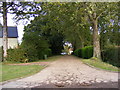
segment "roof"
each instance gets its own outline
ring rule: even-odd
[[[11,26],[13,27],[8,27],[8,38],[17,38],[18,36],[18,34],[17,27],[15,27]],[[3,37],[3,32],[4,31],[0,30],[0,37]]]

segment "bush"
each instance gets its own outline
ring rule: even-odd
[[[86,54],[87,54],[85,58],[91,58],[93,55],[93,47],[91,46],[87,46],[85,52],[86,50]]]
[[[18,62],[25,62],[25,61],[27,58],[25,51],[21,48],[16,48],[14,49],[8,49],[8,54],[6,59],[7,61]]]
[[[91,46],[86,46],[86,47],[79,49],[78,49],[74,51],[74,55],[79,57],[87,59],[92,57],[93,55],[93,47]]]
[[[3,61],[3,47],[0,47],[0,61]]]
[[[16,48],[14,49],[8,49],[8,55],[6,59],[8,60],[6,61],[19,62],[26,62],[26,60],[30,62],[32,61],[36,61],[42,59],[44,59],[44,55],[47,55],[48,57],[51,56],[51,49],[41,49],[40,51],[35,49],[36,48],[32,48],[28,50],[27,50],[23,48]]]
[[[103,61],[118,67],[120,67],[120,47],[111,45],[107,46],[106,46],[104,50],[102,50],[101,55]],[[91,46],[86,46],[86,47],[79,49],[78,49],[74,51],[74,55],[79,57],[87,59],[92,57],[93,55],[93,47]]]
[[[102,51],[102,59],[103,61],[111,64],[115,66],[120,67],[120,60],[119,62],[120,58],[120,47],[110,46],[111,47],[106,47],[105,50]]]
[[[48,40],[45,40],[47,39],[42,36],[37,32],[31,32],[29,33],[25,33],[24,36],[23,42],[22,42],[20,47],[24,49],[27,54],[27,59],[28,57],[29,61],[37,61],[41,59],[44,59],[44,55],[50,56],[51,52],[51,49],[49,49],[50,45],[49,46]]]
[[[29,61],[33,62],[31,61],[37,61],[41,59],[44,59],[44,55],[51,56],[51,49],[47,48],[42,48],[40,47],[36,48],[33,46],[27,46],[29,47],[25,47],[24,49],[27,54],[27,59],[28,57]]]
[[[47,55],[48,57],[52,55],[52,53],[51,49],[47,49],[44,51],[44,55]]]
[[[73,54],[76,56],[81,57],[81,49],[78,49],[74,51]]]

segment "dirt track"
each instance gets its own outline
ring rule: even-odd
[[[78,58],[71,56],[64,56],[53,62],[46,68],[40,72],[36,74],[26,78],[20,79],[15,81],[9,82],[3,85],[3,88],[30,88],[34,87],[41,88],[52,88],[61,87],[78,88],[90,88],[118,88],[118,73],[109,72],[95,69],[88,66],[82,63]]]

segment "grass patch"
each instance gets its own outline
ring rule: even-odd
[[[44,66],[36,65],[28,65],[24,66],[10,65],[2,65],[2,68],[0,68],[2,71],[1,73],[0,71],[0,77],[2,77],[2,79],[0,79],[0,83],[2,81],[4,81],[17,78],[29,76],[34,74],[38,72],[44,68]]]
[[[47,58],[49,59],[43,59],[36,62],[51,62],[56,60],[62,56],[60,55],[56,55],[58,56],[52,56]]]
[[[104,69],[102,70],[114,71],[118,72],[119,69],[116,67],[110,64],[103,62],[99,60],[95,60],[87,59],[83,59],[82,61],[87,64],[93,66],[97,68]]]
[[[11,65],[6,65],[9,64],[20,64],[20,62],[14,62],[9,61],[1,63],[0,64],[0,71],[1,69],[0,76],[0,82],[5,81],[12,79],[18,78],[21,77],[26,77],[34,74],[38,72],[44,68],[46,66],[34,65],[27,65],[25,66],[21,65],[23,66]],[[56,56],[54,56],[47,58],[49,59],[43,60],[45,59],[41,60],[35,62],[51,62],[56,60],[62,56],[60,55]],[[28,63],[32,63],[34,62],[30,62]]]

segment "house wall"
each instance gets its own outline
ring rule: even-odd
[[[3,46],[3,42],[1,37],[0,40],[0,47]]]
[[[17,38],[8,38],[8,48],[14,48],[18,46],[18,42]]]
[[[17,38],[8,38],[8,50],[10,48],[14,48],[18,46],[18,42]],[[2,40],[4,39],[0,38],[0,47],[3,46],[3,41]]]

